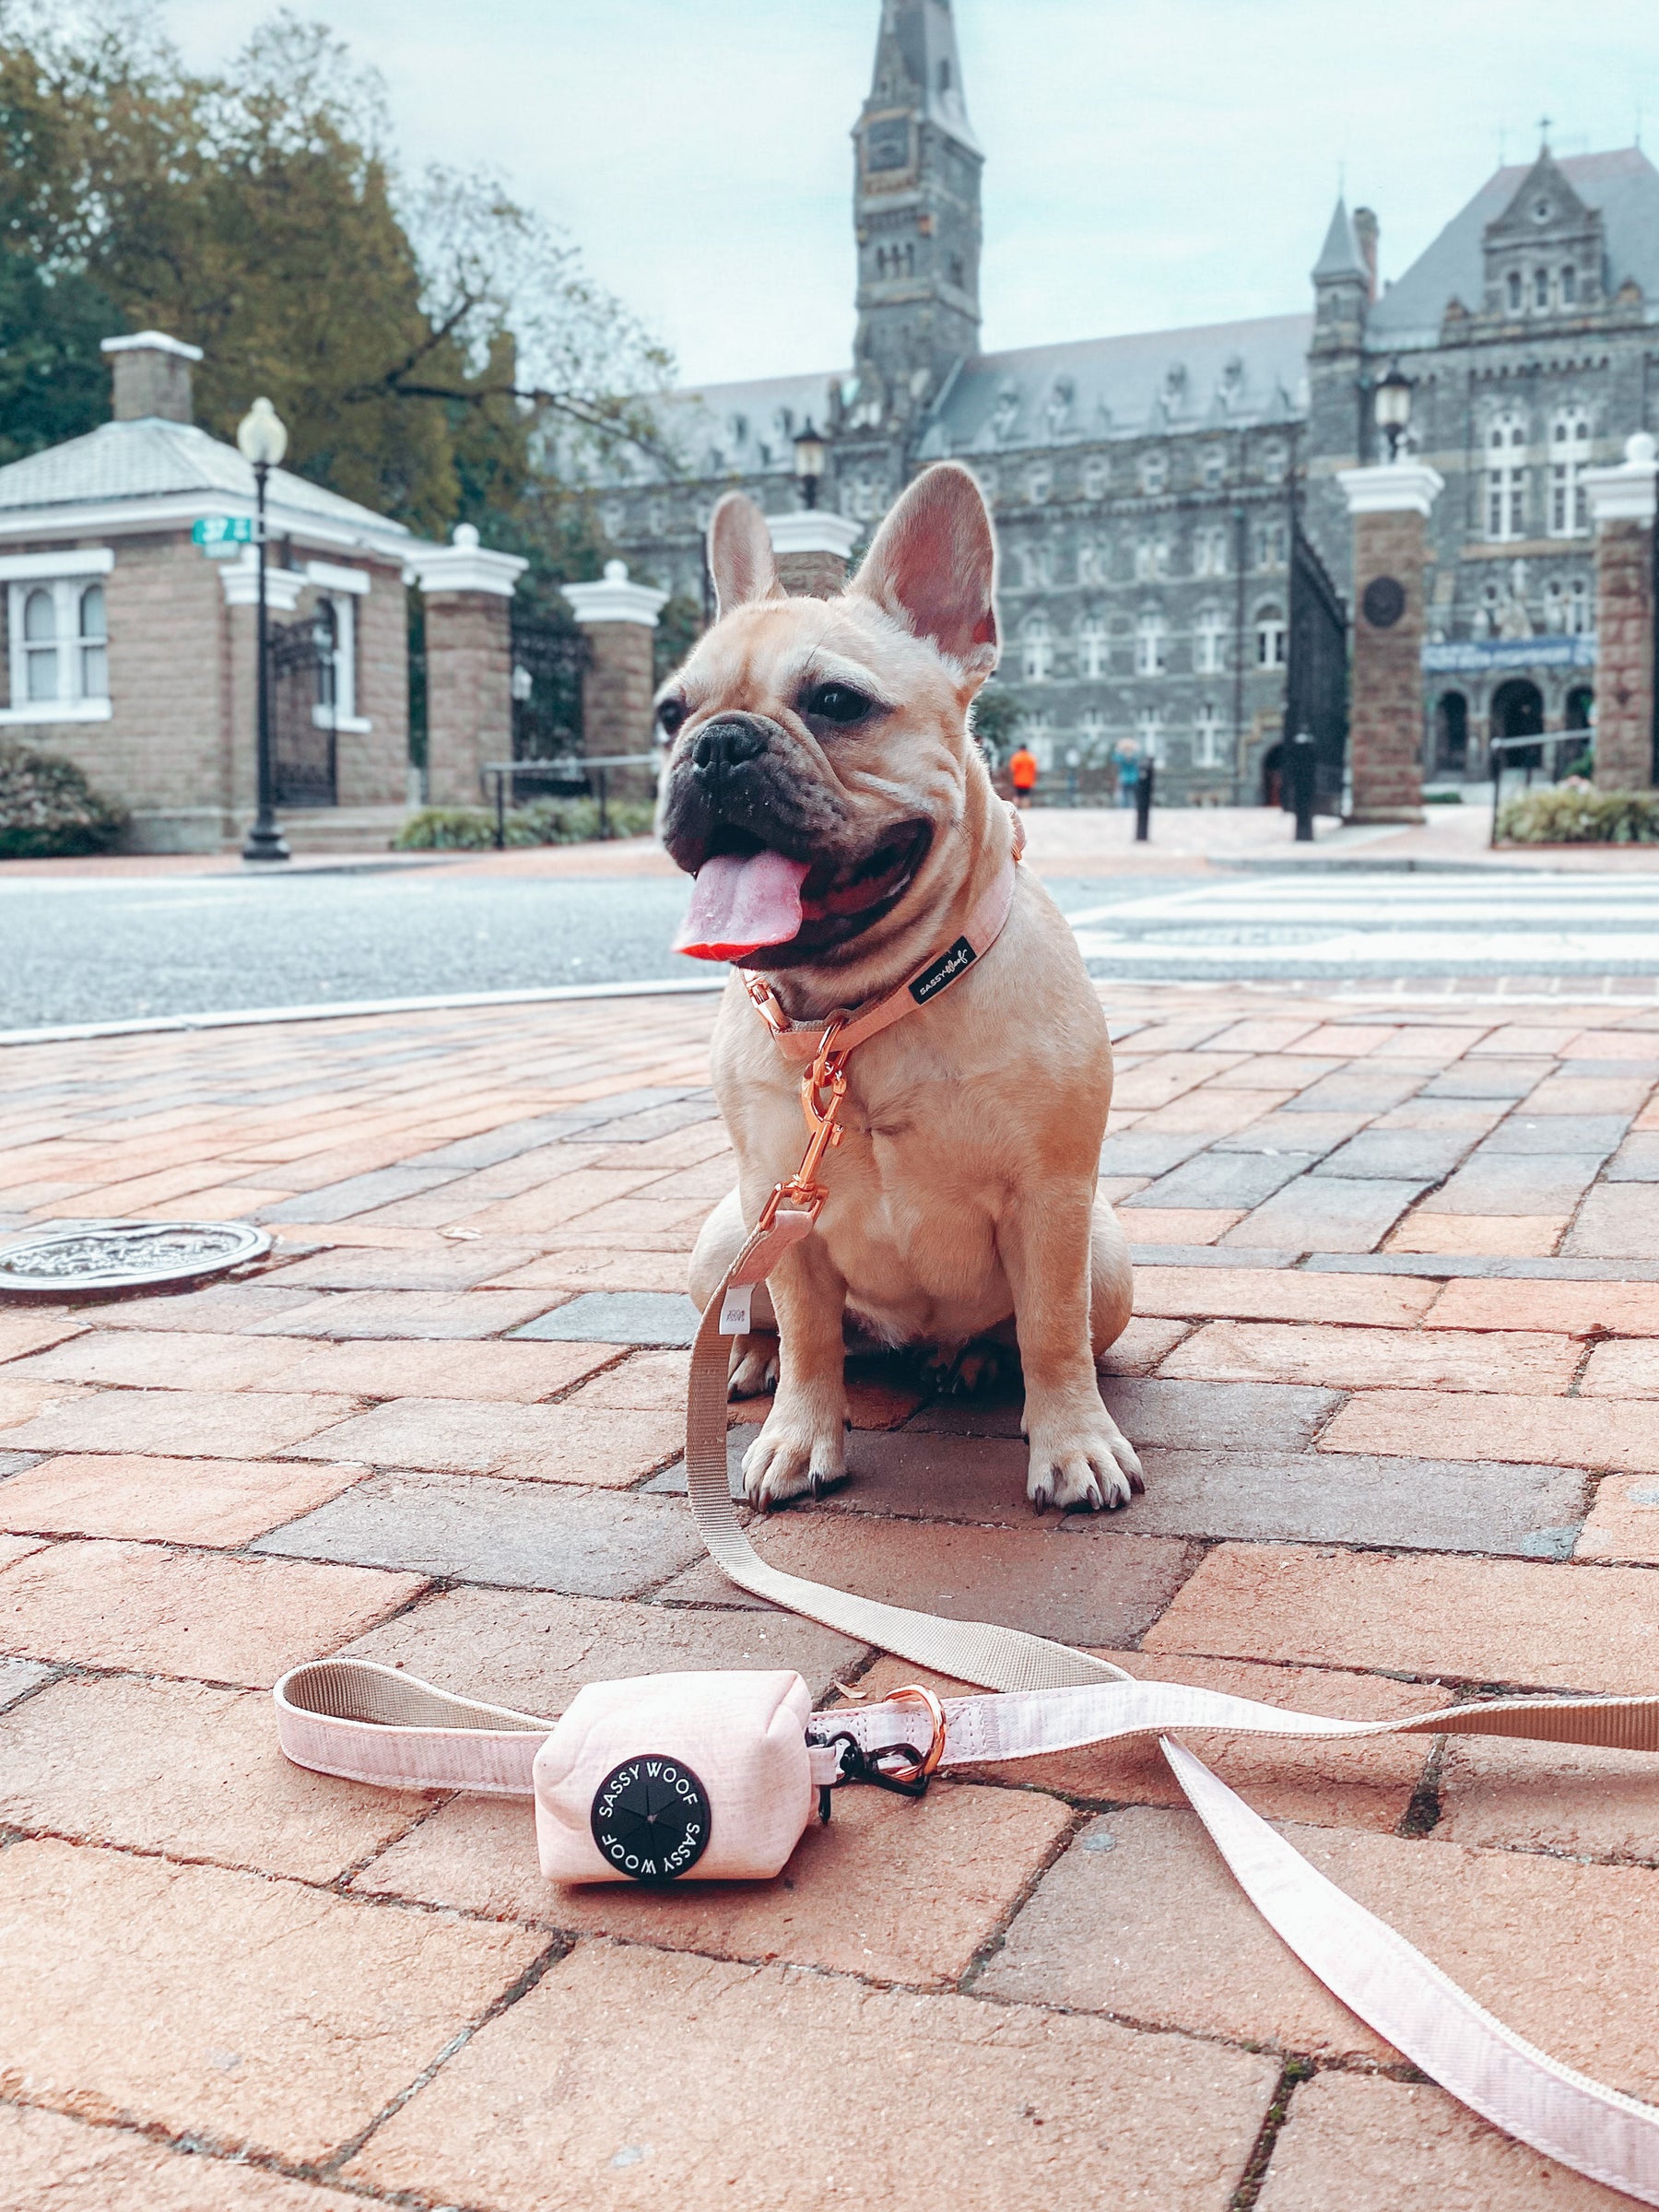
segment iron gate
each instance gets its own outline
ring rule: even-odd
[[[590,655],[586,639],[579,629],[539,617],[514,605],[512,629],[512,756],[516,761],[563,759],[582,753],[582,678]]]
[[[1300,516],[1292,514],[1286,699],[1283,735],[1287,745],[1304,730],[1313,737],[1315,748],[1315,811],[1335,815],[1341,812],[1348,709],[1347,620],[1345,606],[1318,555],[1301,530]]]
[[[312,616],[270,628],[268,644],[273,768],[276,805],[301,807],[334,806],[336,799],[336,627],[333,607],[324,601]]]

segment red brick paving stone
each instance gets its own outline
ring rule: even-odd
[[[1428,1759],[1431,1738],[1383,1738],[1353,1746],[1301,1745],[1194,1730],[1182,1737],[1265,1818],[1393,1831],[1411,1803]],[[1424,1712],[1452,1701],[1451,1692],[1369,1676],[1104,1650],[1100,1654],[1137,1677],[1209,1688],[1296,1710],[1347,1719],[1394,1718]],[[1185,1807],[1186,1800],[1155,1743],[1092,1747],[960,1771],[1095,1801]],[[857,1680],[856,1688],[874,1700],[910,1681],[924,1681],[941,1696],[967,1694],[971,1686],[948,1681],[885,1653]]]
[[[1465,1845],[1543,1851],[1579,1857],[1659,1860],[1659,1755],[1477,1737],[1449,1739],[1438,1785],[1441,1812],[1434,1838]]]
[[[87,1394],[71,1387],[48,1382],[29,1382],[3,1380],[6,1371],[0,1370],[0,1432],[4,1432],[6,1449],[16,1448],[13,1433],[45,1410],[60,1407],[66,1413]]]
[[[363,2212],[363,2197],[301,2183],[261,2168],[179,2150],[128,2132],[82,2123],[53,2112],[19,2106],[0,2106],[0,2212]]]
[[[347,1456],[406,1469],[508,1475],[520,1480],[577,1483],[608,1488],[622,1488],[674,1458],[684,1447],[684,1411],[625,1411],[582,1405],[580,1398],[554,1406],[526,1406],[481,1400],[406,1398],[392,1400],[312,1439],[297,1455],[335,1459]]]
[[[1459,1058],[1485,1036],[1490,1024],[1459,1027],[1443,1024],[1407,1023],[1396,1029],[1372,1050],[1378,1059],[1403,1058],[1420,1065],[1445,1065]]]
[[[1579,1030],[1558,1022],[1552,1025],[1518,1022],[1493,1029],[1471,1050],[1471,1056],[1517,1057],[1544,1056],[1559,1058],[1580,1033]]]
[[[64,1315],[0,1312],[0,1363],[16,1359],[82,1334],[86,1324]]]
[[[1300,1017],[1246,1018],[1225,1029],[1212,1041],[1221,1049],[1256,1053],[1284,1051],[1299,1040],[1306,1038],[1319,1024]]]
[[[0,1571],[4,1571],[18,1561],[34,1555],[46,1547],[43,1542],[24,1537],[0,1535]]]
[[[7,1448],[245,1457],[284,1451],[342,1421],[358,1408],[356,1398],[324,1394],[178,1390],[112,1391],[78,1394],[71,1403],[43,1408],[32,1420],[6,1433]]]
[[[348,1339],[468,1340],[494,1335],[547,1312],[549,1300],[535,1292],[474,1290],[463,1292],[367,1290],[316,1294],[307,1304],[256,1325],[256,1334]]]
[[[1430,1329],[1409,1331],[1324,1327],[1317,1324],[1218,1321],[1201,1326],[1164,1360],[1160,1377],[1311,1384],[1347,1390],[1400,1387],[1437,1391],[1501,1391],[1533,1395],[1564,1394],[1583,1356],[1583,1347],[1561,1335],[1520,1331],[1487,1334]],[[1654,1394],[1659,1394],[1659,1362],[1655,1359]]]
[[[840,1790],[828,1825],[812,1820],[780,1880],[748,1884],[678,1882],[666,1891],[647,1892],[633,1884],[557,1887],[540,1878],[528,1809],[458,1798],[355,1878],[355,1892],[384,1892],[635,1943],[730,1959],[773,1959],[919,1987],[944,1987],[959,1981],[1057,1848],[1074,1817],[1065,1805],[1033,1792],[940,1783],[921,1805],[872,1789]]]
[[[1323,1432],[1317,1448],[1329,1453],[1382,1453],[1453,1460],[1502,1461],[1659,1474],[1659,1426],[1649,1405],[1600,1399],[1441,1393],[1419,1389],[1367,1392],[1351,1398]]]
[[[1571,1216],[1565,1214],[1547,1216],[1488,1216],[1434,1213],[1418,1208],[1407,1216],[1385,1241],[1382,1249],[1387,1253],[1536,1257],[1552,1256]]]
[[[1585,1077],[1564,1073],[1546,1077],[1528,1096],[1526,1110],[1529,1115],[1580,1115],[1639,1112],[1654,1088],[1651,1076],[1613,1077]]]
[[[1238,1090],[1208,1087],[1191,1092],[1163,1107],[1140,1116],[1136,1124],[1148,1131],[1162,1134],[1201,1134],[1218,1136],[1232,1134],[1253,1124],[1273,1110],[1273,1099],[1259,1089]],[[1295,1095],[1288,1087],[1283,1096]]]
[[[438,1797],[413,1791],[382,1791],[316,1774],[288,1762],[277,1748],[269,1697],[262,1691],[229,1691],[182,1681],[64,1679],[55,1682],[0,1719],[0,1818],[16,1827],[325,1883],[402,1833]]]
[[[593,1343],[465,1341],[448,1342],[375,1339],[326,1345],[302,1344],[300,1364],[288,1371],[292,1387],[338,1392],[360,1398],[438,1398],[453,1400],[496,1400],[527,1404],[553,1397],[620,1356],[624,1347]]]
[[[6,1371],[18,1379],[61,1381],[126,1387],[223,1391],[288,1386],[282,1381],[312,1348],[308,1342],[220,1333],[123,1330],[81,1335]]]
[[[519,1269],[490,1278],[493,1288],[529,1288],[574,1293],[591,1289],[639,1289],[662,1292],[684,1292],[688,1267],[683,1252],[652,1253],[629,1249],[605,1251],[571,1250],[550,1253]]]
[[[215,1332],[241,1332],[315,1301],[314,1293],[282,1288],[261,1281],[221,1283],[198,1290],[128,1300],[84,1310],[85,1320],[100,1328],[162,1329]]]
[[[65,1660],[105,1668],[133,1668],[182,1677],[267,1688],[287,1665],[330,1652],[403,1606],[427,1586],[420,1576],[339,1565],[178,1552],[135,1543],[91,1540],[62,1542],[21,1559],[0,1577],[0,1651],[29,1658]]]
[[[282,1287],[343,1290],[390,1288],[411,1290],[457,1290],[479,1286],[509,1261],[498,1241],[441,1241],[437,1246],[416,1250],[351,1246],[318,1253],[270,1271],[264,1279]],[[518,1248],[524,1258],[533,1257],[534,1246]]]
[[[1152,1111],[1216,1077],[1221,1077],[1239,1066],[1243,1055],[1174,1052],[1159,1054],[1122,1067],[1114,1078],[1112,1099],[1117,1106]]]
[[[1098,1363],[1100,1370],[1108,1375],[1134,1376],[1151,1374],[1166,1356],[1189,1335],[1189,1325],[1183,1322],[1137,1316],[1132,1319]]]
[[[1565,1253],[1607,1258],[1633,1258],[1652,1260],[1659,1256],[1659,1184],[1622,1182],[1601,1184],[1588,1193],[1562,1247]]]
[[[1130,1245],[1212,1244],[1244,1218],[1241,1209],[1214,1209],[1149,1206],[1124,1209],[1120,1223]]]
[[[1394,2059],[1394,2050],[1330,1994],[1282,1943],[1239,1888],[1194,1814],[1139,1807],[1113,1811],[1091,1819],[1014,1919],[1004,1944],[973,1983],[988,1996],[1125,2018],[1141,2025],[1323,2055]],[[1326,1831],[1306,1829],[1294,1841]]]
[[[1284,1050],[1295,1055],[1325,1055],[1346,1060],[1371,1053],[1396,1040],[1401,1033],[1398,1025],[1333,1022],[1318,1026]]]
[[[1659,1566],[1659,1482],[1651,1476],[1607,1475],[1597,1488],[1594,1501],[1574,1549],[1575,1559],[1626,1561]]]
[[[778,1611],[695,1610],[639,1603],[478,1588],[456,1588],[439,1594],[359,1638],[347,1647],[350,1654],[403,1668],[450,1691],[551,1718],[563,1710],[582,1685],[658,1672],[789,1668],[802,1675],[816,1697],[853,1672],[865,1656],[865,1649],[826,1627]]]
[[[1641,1568],[1555,1565],[1525,1561],[1427,1555],[1390,1555],[1230,1541],[1211,1551],[1142,1643],[1147,1653],[1196,1653],[1336,1667],[1379,1668],[1428,1677],[1626,1695],[1650,1693],[1659,1676],[1659,1584]]]
[[[1258,2212],[1402,2212],[1408,2206],[1450,2212],[1628,2212],[1630,2198],[1579,2175],[1506,2136],[1431,2084],[1406,2084],[1360,2073],[1324,2072],[1296,2088],[1257,2203]]]
[[[1504,1280],[1470,1278],[1446,1282],[1432,1308],[1429,1324],[1435,1328],[1557,1331],[1577,1335],[1597,1332],[1630,1335],[1659,1336],[1659,1283],[1558,1280]]]
[[[1137,1314],[1338,1323],[1396,1328],[1414,1328],[1442,1288],[1438,1282],[1412,1277],[1355,1276],[1207,1265],[1201,1268],[1139,1266],[1135,1270],[1135,1302]]]
[[[1572,1061],[1583,1059],[1610,1061],[1659,1062],[1659,1041],[1650,1033],[1638,1030],[1589,1029],[1579,1033],[1559,1052],[1570,1071]]]
[[[63,1454],[45,1461],[0,1486],[0,1525],[18,1532],[125,1538],[233,1548],[335,1496],[369,1473],[361,1464],[296,1467],[256,1461],[146,1457],[135,1454]]]
[[[315,2161],[360,2129],[521,1974],[535,1954],[536,1941],[520,1931],[358,1905],[306,1886],[38,1840],[0,1853],[0,1962],[8,1998],[0,2025],[0,2081],[89,2118],[122,2118]]]
[[[556,1229],[610,1201],[643,1187],[662,1175],[661,1168],[630,1168],[620,1170],[584,1170],[561,1176],[533,1190],[467,1211],[465,1225],[490,1234],[533,1240],[541,1232]]]
[[[951,1996],[874,1992],[840,1978],[587,1942],[553,1968],[525,1998],[487,2027],[348,2161],[344,2177],[522,2212],[592,2206],[597,2191],[700,2211],[714,2205],[766,2212],[856,2203],[922,2212],[990,2212],[990,2207],[1041,2203],[1047,2212],[1096,2212],[1106,2202],[1169,2212],[1224,2212],[1277,2078],[1271,2059],[1080,2019]],[[803,2084],[825,2085],[832,2099],[831,2146],[804,2147],[800,2094]],[[630,2168],[640,2176],[631,2187],[612,2175]]]
[[[1056,1518],[1045,1528],[992,1528],[893,1520],[841,1512],[833,1514],[774,1516],[750,1528],[755,1546],[771,1563],[796,1575],[947,1618],[1000,1622],[1071,1643],[1118,1644],[1135,1641],[1178,1589],[1196,1554],[1194,1547],[1179,1538],[1068,1535]],[[758,1605],[705,1559],[687,1570],[657,1594],[664,1604]]]

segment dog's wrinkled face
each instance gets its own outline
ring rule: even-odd
[[[723,500],[711,528],[710,553],[722,617],[658,696],[659,724],[673,746],[659,809],[659,832],[672,858],[699,879],[682,949],[767,970],[845,962],[877,948],[935,906],[964,862],[959,831],[983,771],[965,728],[970,701],[994,663],[994,551],[988,515],[969,472],[948,464],[917,479],[887,520],[854,583],[836,600],[788,599],[779,592],[763,516],[740,496]]]

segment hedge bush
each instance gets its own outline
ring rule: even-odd
[[[1644,793],[1603,792],[1575,777],[1556,785],[1532,791],[1504,804],[1498,816],[1497,835],[1500,842],[1526,844],[1604,843],[1623,844],[1659,842],[1659,795]]]
[[[65,758],[0,743],[0,859],[71,856],[104,852],[118,840],[130,819],[125,810],[94,789],[77,765]]]
[[[589,841],[601,836],[598,802],[590,798],[538,800],[507,812],[504,822],[505,842],[512,847]],[[428,807],[410,818],[394,841],[397,850],[486,850],[494,845],[496,824],[494,812],[487,808]],[[648,802],[611,801],[608,809],[611,835],[623,837],[649,834],[655,811]]]

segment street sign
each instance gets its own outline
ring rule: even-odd
[[[220,516],[199,517],[193,525],[192,540],[209,559],[230,559],[237,557],[242,547],[255,542],[255,524],[253,516]]]

